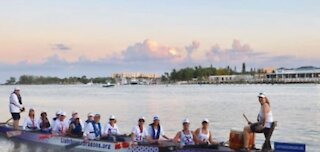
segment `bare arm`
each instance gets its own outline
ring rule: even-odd
[[[216,144],[219,143],[213,140],[213,135],[211,131],[209,131],[209,140],[210,144]]]
[[[181,132],[179,131],[176,135],[173,140],[175,141],[173,142],[179,142],[180,140]]]
[[[263,123],[263,127],[265,124],[265,120],[266,122],[268,115],[269,110],[270,111],[269,105],[268,104],[264,104],[263,106],[263,110],[264,118],[262,121]]]
[[[195,132],[194,130],[193,137],[194,135],[194,140],[196,144],[200,144],[199,143],[198,135],[200,130],[198,128]]]

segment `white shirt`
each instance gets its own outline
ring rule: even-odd
[[[134,139],[135,142],[140,142],[147,138],[148,134],[148,132],[144,126],[143,127],[143,131],[141,132],[139,127],[138,125],[134,127],[133,126],[132,132],[134,135],[135,136]]]
[[[153,134],[153,131],[152,126],[149,125],[148,130],[148,134],[153,140],[153,137],[152,138]],[[160,125],[160,131],[159,138],[162,138],[160,137],[165,135],[164,134],[163,127]],[[158,129],[155,129],[155,135],[154,136],[156,136],[158,132],[159,127]]]
[[[119,135],[120,133],[120,132],[116,124],[115,123],[113,127],[109,124],[111,123],[107,123],[107,124],[104,130],[104,135],[111,135],[109,134],[114,135]]]
[[[19,110],[23,108],[23,105],[19,103],[19,100],[16,94],[14,93],[12,93],[9,98],[9,105],[10,113],[18,113],[22,112]]]
[[[40,129],[39,124],[39,120],[35,118],[32,120],[28,115],[27,119],[26,117],[23,123],[22,128],[24,130],[33,130],[32,128]]]
[[[91,140],[98,139],[100,139],[100,136],[96,137],[95,132],[93,131],[95,131],[93,126],[91,122],[89,124],[88,122],[84,130],[84,137],[86,137]],[[95,125],[98,130],[96,131],[99,131],[99,126],[100,125],[96,124]],[[101,125],[101,133],[103,133],[103,132],[102,128],[103,129]]]
[[[65,121],[60,121],[58,118],[54,123],[54,125],[52,131],[54,133],[61,134],[65,134],[67,131],[69,127],[69,126],[68,122],[64,120]]]

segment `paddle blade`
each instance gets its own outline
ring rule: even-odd
[[[7,131],[6,134],[7,137],[9,138],[21,135],[22,133],[22,131]]]

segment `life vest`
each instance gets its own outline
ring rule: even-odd
[[[148,126],[150,126],[152,130],[152,135],[151,133],[152,139],[154,139],[155,140],[160,138],[160,134],[161,130],[159,123],[158,125],[158,129],[157,133],[155,133],[155,129],[154,128],[153,123]]]
[[[102,136],[101,135],[101,124],[99,123],[97,123],[98,124],[98,128],[97,129],[96,124],[94,121],[91,121],[91,123],[94,129],[94,132],[90,132],[90,133],[94,133],[96,137]]]
[[[78,135],[82,133],[82,127],[80,123],[78,124],[77,124],[74,122],[73,122],[70,124],[75,126],[75,128],[73,128],[71,132],[73,133],[71,134],[77,134]]]
[[[22,105],[22,99],[21,95],[19,95],[14,92],[11,94],[15,94],[16,95],[18,99],[20,104]]]

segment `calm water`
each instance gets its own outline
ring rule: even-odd
[[[278,125],[271,141],[295,142],[306,143],[308,151],[318,151],[320,139],[320,85],[307,84],[309,85],[197,85],[146,86],[120,86],[113,88],[103,88],[100,86],[84,86],[78,85],[72,86],[50,85],[28,86],[20,86],[22,90],[23,102],[27,108],[32,107],[39,111],[44,110],[48,111],[49,116],[53,116],[56,110],[61,109],[71,115],[71,112],[75,110],[80,112],[82,119],[85,119],[87,112],[102,113],[102,119],[105,124],[110,114],[114,114],[117,118],[120,131],[124,133],[129,133],[133,125],[135,125],[138,117],[142,115],[146,117],[148,123],[152,121],[152,116],[156,114],[160,116],[161,122],[167,135],[173,137],[176,132],[181,129],[181,122],[183,118],[188,117],[191,121],[192,130],[198,128],[202,119],[208,117],[212,122],[210,127],[216,139],[222,141],[228,140],[229,133],[232,128],[241,130],[246,123],[242,115],[244,112],[250,120],[255,120],[260,107],[256,97],[259,92],[265,92],[270,98],[274,119],[278,121]],[[48,147],[35,146],[30,144],[14,142],[2,137],[0,139],[0,151],[58,151],[58,149],[47,150]],[[15,86],[0,86],[0,120],[5,121],[10,117],[8,110],[8,95]],[[257,135],[257,146],[260,146],[264,139],[263,135]],[[25,112],[22,117],[26,116]]]

